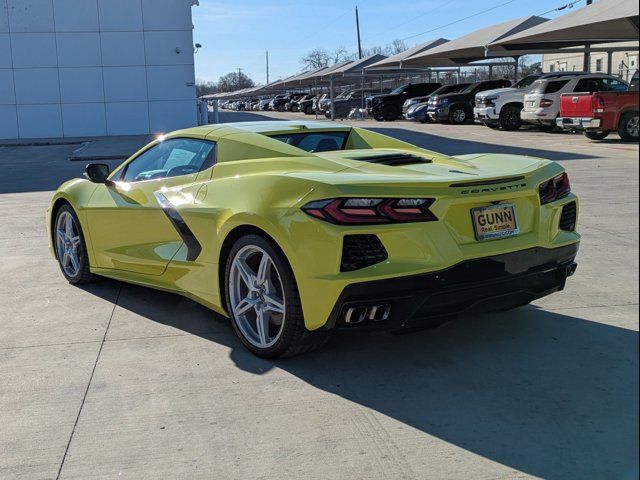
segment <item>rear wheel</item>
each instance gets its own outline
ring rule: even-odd
[[[466,123],[469,117],[467,110],[461,106],[455,106],[450,109],[449,115],[449,119],[450,123],[455,124],[462,124]]]
[[[305,107],[304,113],[307,115],[311,115],[315,113],[314,112],[312,105]]]
[[[515,105],[510,105],[502,108],[500,113],[499,124],[502,129],[508,131],[514,131],[520,129],[522,125],[521,116],[521,112],[522,108]]]
[[[633,141],[637,142],[639,139],[639,116],[638,112],[630,112],[623,115],[621,119],[619,127],[618,132],[621,138],[625,141]]]
[[[54,238],[56,255],[61,271],[70,284],[83,284],[90,283],[96,280],[96,276],[91,273],[86,246],[80,223],[72,207],[68,205],[63,205],[58,209],[54,224]]]
[[[234,244],[227,260],[225,276],[226,280],[226,302],[234,329],[245,347],[258,356],[268,358],[296,355],[310,351],[323,345],[329,337],[329,331],[323,329],[312,331],[306,329],[296,282],[285,256],[269,241],[260,235],[250,234],[242,237]]]
[[[399,114],[399,110],[394,106],[392,105],[388,105],[383,108],[382,112],[382,116],[385,121],[394,121],[398,118]]]
[[[537,127],[539,131],[547,133],[553,132],[556,128],[557,127],[553,124],[537,124],[536,127]]]
[[[606,130],[608,131],[589,131],[585,132],[585,135],[588,139],[597,141],[598,140],[602,140],[606,138],[610,133],[610,131]]]

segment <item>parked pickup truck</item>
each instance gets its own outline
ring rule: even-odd
[[[594,140],[601,140],[605,138],[613,131],[617,131],[623,140],[638,142],[639,136],[639,96],[637,87],[632,86],[638,83],[636,78],[627,91],[603,91],[591,93],[587,92],[579,92],[563,94],[560,101],[560,116],[557,120],[557,125],[563,129],[584,131],[588,138]],[[634,78],[638,75],[637,71]]]

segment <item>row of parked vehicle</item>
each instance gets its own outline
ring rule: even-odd
[[[321,115],[331,118],[333,105],[333,116],[338,119],[347,118],[352,111],[365,109],[368,115],[378,121],[393,121],[403,118],[424,123],[431,122],[446,122],[460,124],[475,120],[490,128],[510,131],[520,129],[523,124],[532,124],[542,131],[559,129],[582,130],[590,139],[604,139],[611,131],[617,131],[624,140],[638,141],[638,71],[630,84],[613,76],[597,73],[571,72],[557,72],[527,76],[515,84],[503,79],[445,85],[438,83],[421,83],[404,85],[392,91],[346,90],[332,99],[329,94],[293,93],[224,102],[220,107],[238,110],[294,112]]]

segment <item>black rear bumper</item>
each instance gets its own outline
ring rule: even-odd
[[[577,265],[574,261],[579,247],[578,243],[554,249],[534,248],[506,254],[466,261],[444,270],[431,273],[351,284],[343,290],[330,315],[327,328],[350,326],[343,319],[349,308],[373,305],[387,305],[391,308],[385,321],[364,321],[358,325],[384,324],[390,330],[439,324],[447,318],[473,312],[481,313],[511,309],[563,289],[567,278],[574,273]]]

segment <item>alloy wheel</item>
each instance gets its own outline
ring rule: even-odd
[[[459,110],[454,111],[453,117],[455,122],[458,123],[464,123],[466,120],[466,112],[463,110],[459,109]]]
[[[76,276],[80,269],[80,248],[81,240],[76,222],[72,215],[68,211],[64,211],[58,217],[56,224],[56,252],[62,268],[67,275],[72,278]]]
[[[253,345],[259,348],[268,348],[275,344],[282,334],[286,310],[285,307],[283,283],[274,261],[266,251],[256,245],[247,245],[238,251],[232,261],[229,278],[229,288],[230,312],[244,338]]]

